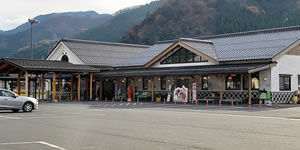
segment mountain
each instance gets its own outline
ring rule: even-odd
[[[94,28],[73,37],[74,38],[89,40],[105,41],[114,42],[118,42],[121,38],[130,28],[139,23],[147,16],[149,15],[159,7],[161,3],[161,1],[154,1],[150,3],[145,5],[132,7],[124,9],[121,10],[115,13],[113,18],[109,21],[101,25],[96,28]]]
[[[289,26],[300,25],[300,0],[285,0],[284,3],[280,0],[191,0],[187,1],[179,0],[164,0],[161,6],[156,11],[149,15],[140,23],[131,28],[122,38],[119,42],[142,44],[152,44],[156,41],[173,39],[181,37],[196,37],[205,35],[229,33],[253,30]]]
[[[38,16],[34,18],[37,19],[41,22],[38,24],[33,24],[33,42],[39,44],[44,42],[40,41],[45,41],[58,40],[64,37],[71,37],[71,36],[95,27],[100,25],[104,23],[112,18],[112,16],[107,14],[98,14],[92,11],[87,12],[77,12],[57,13]],[[20,51],[24,51],[30,44],[30,34],[29,23],[26,23],[13,30],[9,31],[10,33],[6,35],[0,35],[0,57],[6,57],[14,55]],[[11,33],[15,31],[17,33]]]
[[[94,11],[87,11],[85,12],[68,12],[58,13],[54,13],[43,15],[38,16],[33,19],[35,19],[41,21],[39,22],[44,22],[50,19],[52,19],[56,17],[62,16],[77,17],[87,17],[96,18],[101,16],[101,15]],[[14,29],[6,31],[2,31],[2,33],[0,29],[0,35],[9,35],[20,32],[26,30],[30,28],[30,24],[26,22],[20,25]],[[103,16],[108,15],[106,14],[102,14]]]

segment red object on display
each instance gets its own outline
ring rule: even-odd
[[[132,89],[131,85],[129,85],[127,90],[128,94],[127,92],[128,96],[128,99],[131,99],[132,97]]]

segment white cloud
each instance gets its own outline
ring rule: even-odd
[[[46,14],[56,12],[82,11],[86,11],[93,10],[99,13],[107,13],[112,14],[117,11],[124,8],[133,6],[137,5],[141,5],[152,1],[154,0],[3,0],[0,4],[0,30],[10,30],[23,23],[29,18],[33,18],[34,17],[42,14]]]

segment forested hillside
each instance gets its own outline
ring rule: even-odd
[[[219,34],[253,30],[278,27],[300,25],[300,0],[220,0],[191,0],[187,1],[177,0],[164,0],[160,8],[150,15],[141,23],[136,25],[130,29],[122,39],[120,42],[146,44],[153,44],[155,41],[173,39],[181,37],[194,37],[213,34]]]

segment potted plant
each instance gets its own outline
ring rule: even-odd
[[[160,92],[156,92],[155,94],[155,98],[156,102],[160,103],[161,101],[161,93]]]

